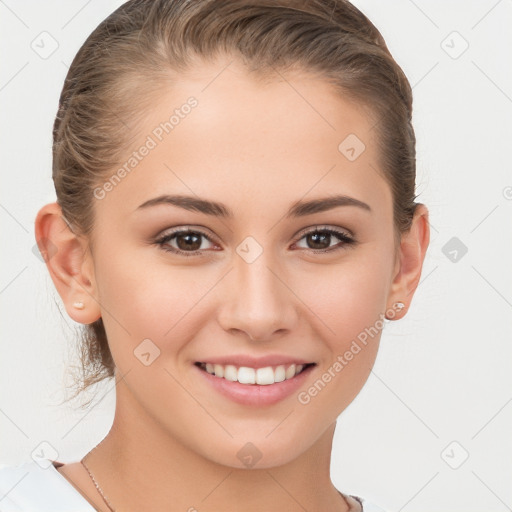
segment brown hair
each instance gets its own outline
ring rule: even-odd
[[[391,55],[380,33],[364,14],[346,0],[129,0],[110,15],[93,31],[75,56],[65,80],[53,129],[53,176],[58,202],[72,230],[88,238],[92,250],[94,217],[93,190],[105,180],[105,174],[123,160],[123,155],[138,135],[135,128],[156,93],[164,91],[172,82],[172,78],[194,66],[197,57],[208,61],[223,54],[236,56],[244,62],[249,72],[259,77],[272,77],[276,70],[296,69],[315,74],[331,83],[342,93],[367,108],[374,117],[380,155],[379,170],[390,185],[393,199],[395,233],[398,237],[409,229],[415,209],[415,137],[412,125],[412,91],[406,76]],[[81,384],[77,394],[97,382],[114,375],[114,367],[102,318],[83,328],[81,343]]]

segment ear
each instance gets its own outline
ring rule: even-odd
[[[101,317],[94,277],[94,267],[91,253],[86,239],[75,234],[63,216],[59,203],[50,203],[40,209],[35,220],[35,235],[37,244],[46,264],[54,284],[66,308],[68,314],[74,321],[84,324],[92,323]]]
[[[392,318],[397,319],[403,317],[406,313],[420,280],[424,260],[430,239],[429,214],[427,207],[423,204],[417,204],[410,229],[410,230],[402,235],[396,261],[394,278],[392,283],[388,300],[388,309],[396,312]],[[397,308],[393,305],[400,302],[404,304],[404,308]]]

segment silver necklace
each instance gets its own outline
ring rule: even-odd
[[[87,471],[90,477],[96,488],[100,494],[102,496],[103,500],[111,512],[115,512],[115,509],[114,509],[105,495],[89,469],[86,465],[85,462],[85,458],[98,446],[96,446],[84,456],[80,462],[84,467]]]
[[[89,469],[85,463],[85,458],[99,445],[97,445],[84,456],[80,462],[84,466],[96,488],[102,497],[103,500],[111,512],[115,512],[115,510],[105,495]],[[344,494],[339,491],[338,492],[352,512],[353,507],[349,504]],[[361,509],[362,511],[362,506]]]

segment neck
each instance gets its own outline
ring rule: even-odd
[[[87,457],[87,464],[105,495],[116,511],[155,510],[180,510],[193,512],[205,510],[239,510],[242,502],[244,512],[254,512],[264,510],[270,512],[316,510],[339,512],[349,510],[349,506],[335,488],[330,479],[330,457],[335,423],[322,435],[315,444],[295,459],[280,466],[261,469],[239,469],[219,464],[202,456],[175,439],[141,408],[125,386],[120,382],[117,389],[116,408],[113,425],[106,437]]]

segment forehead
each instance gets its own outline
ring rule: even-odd
[[[292,73],[276,72],[271,79],[262,80],[234,61],[227,60],[193,67],[187,74],[172,80],[172,84],[154,99],[139,126],[133,151],[139,154],[142,144],[152,146],[107,197],[101,206],[114,205],[119,210],[133,209],[147,199],[164,192],[178,192],[231,202],[233,209],[263,208],[271,202],[285,201],[287,204],[304,196],[330,192],[344,193],[368,202],[391,202],[390,190],[378,171],[376,135],[372,127],[372,119],[361,105],[340,94],[324,79],[298,71]]]

